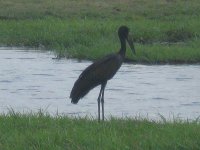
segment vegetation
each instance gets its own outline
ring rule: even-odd
[[[122,149],[127,150],[131,149],[140,150],[147,150],[151,149],[155,150],[159,149],[166,150],[172,149],[183,150],[187,150],[200,149],[200,126],[198,120],[192,122],[186,121],[175,120],[171,122],[165,122],[165,120],[159,122],[149,121],[145,119],[133,119],[129,118],[123,119],[116,119],[112,118],[104,122],[100,123],[87,117],[85,118],[70,118],[66,116],[59,116],[51,117],[50,115],[39,112],[39,113],[22,114],[13,112],[6,115],[0,115],[0,149],[7,150],[28,150],[37,149],[60,150],[64,149],[77,150],[95,150],[120,150]]]
[[[0,46],[25,46],[45,49],[50,50],[54,50],[58,57],[62,57],[95,60],[109,53],[118,51],[119,45],[116,31],[120,25],[127,25],[132,32],[134,38],[137,56],[133,56],[129,50],[127,57],[133,61],[139,63],[148,63],[152,64],[169,63],[200,63],[200,5],[199,0],[100,0],[58,0],[54,1],[50,0],[0,0]],[[84,149],[88,150],[93,149],[125,150],[134,149],[138,150],[153,149],[159,149],[166,150],[170,149],[185,150],[200,149],[200,129],[199,120],[189,122],[179,120],[154,122],[146,119],[130,118],[119,119],[113,118],[99,124],[97,121],[90,118],[70,118],[66,116],[57,116],[53,117],[47,114],[41,112],[37,113],[23,114],[12,112],[0,115],[0,149],[7,150],[13,149],[17,150],[28,149],[43,149],[54,150],[69,149],[71,150]]]
[[[65,57],[95,60],[109,53],[118,51],[119,45],[118,39],[116,31],[120,25],[127,25],[132,31],[136,46],[137,55],[134,56],[129,52],[127,57],[138,63],[196,63],[200,62],[200,21],[200,5],[199,0],[135,0],[108,0],[96,1],[86,0],[82,1],[78,0],[59,0],[55,1],[47,0],[39,1],[41,0],[0,0],[0,45],[13,46],[26,46],[38,48],[54,50],[58,57]]]

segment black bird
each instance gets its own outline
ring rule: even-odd
[[[107,81],[111,79],[116,73],[121,66],[123,61],[125,57],[126,49],[126,41],[128,42],[133,53],[135,54],[135,51],[132,38],[129,34],[129,28],[125,26],[121,26],[118,30],[118,35],[120,40],[121,46],[121,47],[118,53],[108,55],[101,59],[95,62],[86,68],[80,75],[73,87],[70,95],[71,101],[72,103],[77,104],[80,98],[84,97],[90,90],[99,85],[101,85],[100,94],[99,92],[98,101],[98,119],[100,122],[100,102],[102,106],[102,120],[104,120],[104,92]]]

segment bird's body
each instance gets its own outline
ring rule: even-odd
[[[104,119],[104,90],[108,80],[110,80],[116,73],[121,66],[123,62],[125,56],[126,48],[126,41],[128,36],[128,32],[129,32],[128,28],[124,26],[123,26],[119,28],[118,32],[121,44],[121,47],[118,53],[114,54],[107,55],[107,56],[95,62],[89,66],[82,72],[77,80],[74,85],[71,92],[70,97],[72,99],[71,102],[75,104],[78,103],[79,99],[80,99],[86,95],[90,90],[99,85],[101,85],[101,88],[98,99],[98,118],[100,121],[100,101],[102,104],[102,119]],[[130,46],[134,51],[134,48],[132,42],[128,41]]]
[[[123,59],[120,54],[111,54],[100,60],[95,62],[86,68],[81,74],[78,79],[75,83],[70,96],[72,99],[72,103],[78,103],[78,100],[86,95],[90,90],[99,85],[102,83],[106,82],[112,78],[120,67],[122,65]]]

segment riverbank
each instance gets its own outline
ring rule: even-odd
[[[151,0],[133,1],[128,0],[123,2],[119,1],[115,2],[109,1],[96,1],[91,3],[90,0],[82,1],[63,1],[61,0],[53,2],[48,0],[37,2],[29,0],[24,3],[23,0],[16,2],[12,0],[1,1],[0,12],[0,45],[9,46],[25,46],[45,49],[55,51],[58,58],[62,57],[84,59],[95,60],[100,58],[107,54],[118,51],[119,47],[119,42],[116,31],[120,25],[127,25],[132,32],[134,38],[137,55],[133,56],[129,49],[127,56],[132,62],[139,63],[156,64],[165,63],[200,63],[200,28],[199,30],[200,9],[198,0],[186,1],[177,0],[171,1],[155,1]]]
[[[131,118],[118,119],[112,118],[104,122],[100,123],[88,117],[82,118],[70,118],[66,116],[60,116],[52,117],[47,114],[40,112],[33,114],[22,114],[12,111],[8,114],[4,115],[0,114],[0,148],[5,150],[10,149],[47,149],[51,150],[64,149],[85,149],[90,150],[97,149],[139,149],[137,150],[160,149],[164,150],[173,149],[200,149],[200,129],[199,120],[193,121],[192,122],[176,120],[167,123],[163,117],[163,121],[158,122],[145,120],[147,119]]]

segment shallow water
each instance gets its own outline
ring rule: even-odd
[[[88,115],[97,116],[97,99],[100,87],[93,89],[89,94],[79,101],[80,102],[76,105],[70,103],[69,95],[75,81],[78,77],[83,69],[91,63],[90,61],[80,61],[69,59],[63,59],[59,60],[55,58],[54,54],[50,52],[11,48],[0,48],[0,113],[8,112],[10,108],[18,112],[27,112],[31,111],[36,112],[41,109],[53,115],[58,113],[62,114],[83,116]],[[134,117],[147,117],[150,119],[158,119],[160,114],[168,119],[178,118],[185,119],[192,119],[197,118],[200,114],[200,65],[153,65],[155,66],[142,65],[124,64],[120,69],[113,79],[108,82],[105,93],[105,113],[106,117],[112,116],[121,117],[125,116]]]

